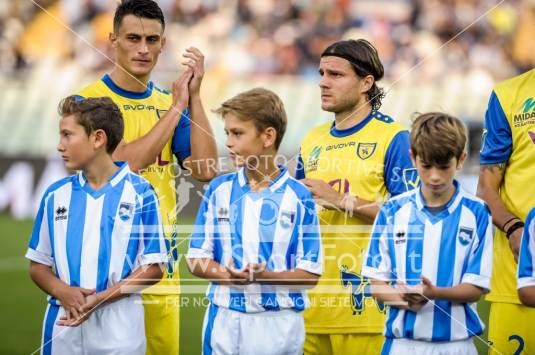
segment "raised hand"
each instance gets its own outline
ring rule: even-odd
[[[200,94],[200,88],[205,71],[204,70],[204,56],[200,50],[194,47],[189,47],[183,55],[183,57],[188,59],[181,64],[185,65],[193,74],[191,79],[189,82],[189,92],[192,96]]]
[[[189,83],[193,75],[192,69],[187,68],[179,77],[178,79],[173,82],[172,87],[173,103],[171,109],[175,109],[181,112],[188,106],[190,93],[189,90]]]

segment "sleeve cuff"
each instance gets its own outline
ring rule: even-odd
[[[153,253],[149,254],[145,254],[140,256],[139,260],[139,264],[142,265],[166,263],[168,260],[167,254],[163,253]]]
[[[517,282],[517,289],[528,287],[535,286],[535,277],[521,277],[523,278],[519,278]]]
[[[378,269],[366,266],[363,266],[361,272],[362,276],[363,276],[377,280],[388,282],[392,281],[392,278],[391,273],[387,272],[382,272]]]
[[[468,283],[482,288],[486,290],[487,292],[490,291],[490,287],[491,281],[490,277],[483,276],[475,274],[465,274],[462,278],[461,283]]]
[[[190,248],[187,253],[186,258],[191,259],[202,258],[213,259],[213,257],[212,253],[207,251],[203,249],[195,248]]]
[[[300,259],[297,263],[296,268],[298,268],[309,272],[318,275],[322,275],[323,271],[323,267],[322,263],[314,262],[313,262],[309,260]]]
[[[53,266],[53,258],[49,255],[42,253],[30,248],[28,248],[27,253],[26,251],[25,257],[30,260],[35,262],[49,266]]]

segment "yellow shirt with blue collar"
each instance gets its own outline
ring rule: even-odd
[[[525,73],[497,84],[490,98],[486,114],[480,156],[480,164],[484,165],[506,163],[506,168],[500,188],[500,196],[506,208],[512,213],[524,221],[530,211],[535,205],[535,132],[535,68]],[[486,298],[491,302],[520,303],[517,294],[516,263],[504,232],[498,229],[495,234],[493,271],[491,291]]]
[[[386,200],[389,195],[397,195],[418,186],[419,182],[418,174],[409,157],[409,133],[405,128],[390,117],[375,110],[354,127],[343,130],[336,129],[333,123],[327,123],[311,130],[302,142],[296,177],[318,179],[327,182],[340,193],[347,193],[369,201],[380,203]],[[381,333],[384,327],[386,307],[374,300],[371,294],[369,280],[361,274],[362,256],[366,252],[371,232],[371,224],[347,213],[329,210],[319,209],[318,215],[321,226],[324,261],[324,273],[315,289],[309,292],[312,307],[305,311],[306,333],[328,334],[357,333]]]

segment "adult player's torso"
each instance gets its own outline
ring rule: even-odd
[[[145,92],[139,93],[130,92],[122,89],[115,84],[107,74],[104,77],[81,90],[78,95],[85,97],[99,97],[106,96],[111,98],[118,106],[122,112],[124,123],[124,133],[123,138],[126,144],[147,134],[170,107],[172,102],[172,96],[167,92],[156,87],[150,81]],[[146,293],[170,294],[179,292],[177,252],[176,213],[176,193],[172,146],[171,137],[154,163],[138,173],[149,181],[156,191],[160,205],[160,210],[169,252],[169,261],[162,281],[144,291]]]
[[[526,73],[496,85],[495,91],[510,127],[512,138],[512,152],[507,164],[504,177],[500,191],[501,198],[506,208],[521,219],[525,220],[531,208],[535,206],[535,170],[534,166],[535,160],[535,69]],[[497,229],[495,240],[494,263],[494,273],[491,292],[487,298],[492,301],[503,302],[520,303],[516,291],[516,272],[517,266],[503,231]]]
[[[382,332],[386,309],[372,298],[368,280],[360,275],[363,254],[367,248],[371,224],[341,212],[326,210],[320,208],[318,214],[321,226],[324,261],[324,273],[315,289],[309,293],[311,308],[305,311],[306,328],[308,333],[337,333]],[[392,119],[377,112],[367,123],[352,132],[346,130],[346,134],[335,136],[330,132],[332,124],[328,123],[314,129],[306,136],[301,147],[301,154],[306,178],[320,179],[328,183],[341,193],[347,193],[371,201],[383,201],[388,194],[383,175],[385,154],[394,136],[404,129]],[[403,179],[401,171],[398,178]]]

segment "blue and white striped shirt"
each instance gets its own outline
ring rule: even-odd
[[[120,167],[104,186],[95,192],[81,172],[58,181],[50,186],[43,196],[36,219],[26,255],[28,259],[41,264],[52,266],[57,277],[70,286],[94,289],[98,292],[107,289],[126,277],[141,265],[167,262],[167,254],[159,211],[157,197],[151,185],[143,178],[131,172],[126,163],[115,163]],[[49,296],[49,303],[58,304],[55,298]]]
[[[426,207],[421,193],[421,188],[407,192],[388,201],[381,209],[376,219],[366,257],[363,262],[363,275],[373,279],[395,283],[400,281],[409,285],[421,284],[420,277],[425,276],[437,287],[453,287],[463,283],[469,283],[489,291],[492,268],[492,220],[488,209],[484,202],[462,190],[455,180],[456,192],[443,210],[434,216]],[[405,338],[429,341],[449,341],[465,339],[482,333],[484,326],[477,314],[476,303],[458,304],[443,300],[431,300],[418,312],[391,307],[383,334],[388,338]]]
[[[522,239],[519,255],[518,269],[517,278],[518,276],[517,288],[521,288],[531,286],[535,286],[535,211],[534,207],[529,213],[526,219]]]
[[[311,194],[305,186],[290,176],[286,168],[282,167],[278,177],[271,182],[269,187],[258,193],[250,190],[244,168],[235,173],[219,176],[210,183],[200,207],[191,239],[187,258],[192,259],[207,258],[228,267],[232,258],[235,269],[241,269],[250,263],[267,262],[266,269],[272,271],[283,271],[298,268],[318,275],[322,273],[321,245],[319,227],[314,201]],[[252,284],[243,287],[222,285],[211,283],[206,293],[209,301],[218,306],[249,313],[283,309],[304,310],[308,305],[308,299],[304,290],[291,289],[283,286]]]

